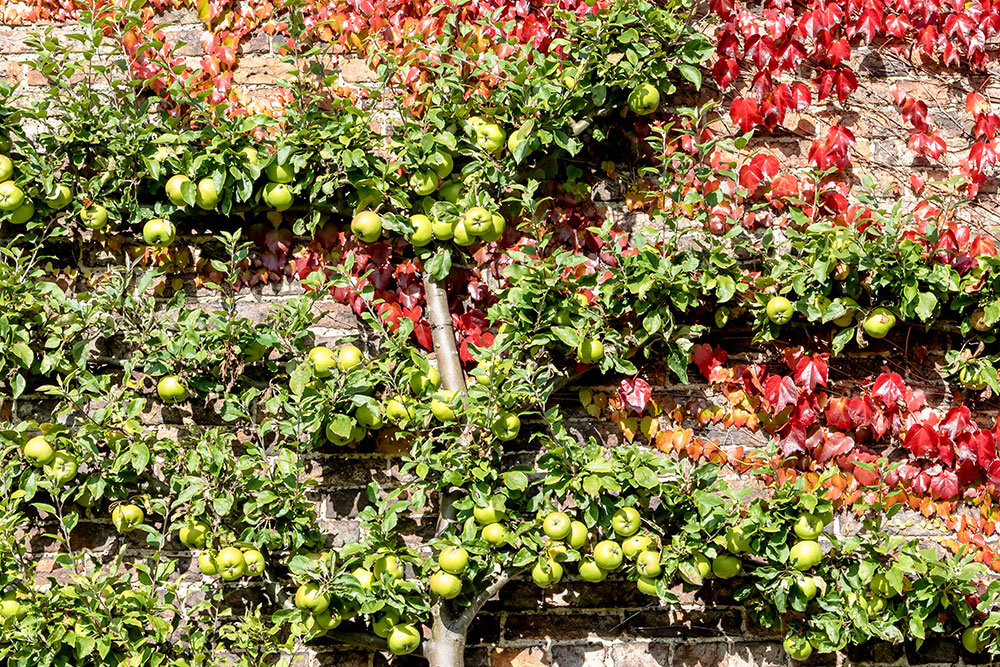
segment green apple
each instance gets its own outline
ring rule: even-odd
[[[43,436],[35,436],[26,442],[23,449],[23,454],[28,461],[37,466],[41,466],[50,463],[55,457],[55,449],[47,442]]]
[[[449,240],[454,237],[454,227],[451,222],[444,218],[440,218],[434,217],[432,221],[431,227],[434,238],[441,241]]]
[[[449,180],[440,186],[437,194],[440,200],[448,202],[456,205],[461,198],[463,186],[461,182],[454,180]]]
[[[19,620],[25,617],[27,613],[27,609],[17,598],[15,592],[8,592],[0,601],[0,619],[6,621]]]
[[[838,326],[843,328],[851,325],[853,322],[857,312],[858,304],[855,300],[849,297],[843,297],[840,300],[847,310],[844,314],[834,319],[833,323]]]
[[[454,407],[457,396],[456,392],[449,390],[441,390],[435,394],[432,398],[430,406],[432,414],[440,421],[445,423],[454,421],[457,417]]]
[[[101,230],[107,225],[108,219],[108,211],[104,206],[97,204],[93,204],[88,207],[82,208],[79,214],[82,224],[87,228],[94,230]]]
[[[460,546],[449,546],[440,553],[437,560],[440,568],[447,573],[456,575],[462,573],[467,567],[469,560],[469,555],[467,551]]]
[[[656,578],[651,578],[643,576],[640,576],[636,582],[638,590],[644,594],[654,596],[658,595],[656,588]]]
[[[18,208],[23,204],[25,197],[23,190],[13,181],[8,180],[0,183],[0,210],[7,211],[12,211]]]
[[[794,306],[788,299],[782,296],[774,296],[769,299],[766,308],[766,314],[769,320],[774,323],[779,325],[783,325],[789,322],[792,318],[794,311]]]
[[[242,577],[245,573],[246,564],[244,560],[242,551],[235,547],[230,546],[219,551],[215,558],[215,563],[222,578],[227,581],[233,581]]]
[[[504,218],[497,214],[492,214],[491,219],[491,227],[489,231],[481,235],[481,239],[485,242],[493,242],[497,241],[503,236],[506,226],[506,222]]]
[[[443,179],[447,177],[452,173],[454,166],[454,162],[451,154],[439,147],[435,152],[428,157],[427,164],[432,168],[439,179]]]
[[[141,524],[145,518],[143,510],[137,505],[129,503],[130,504],[120,504],[114,507],[111,514],[112,522],[116,529],[122,533],[129,532]]]
[[[146,222],[143,228],[143,237],[146,244],[152,246],[162,248],[170,245],[176,239],[176,229],[171,221],[160,218],[155,218]]]
[[[891,585],[885,575],[881,573],[876,573],[872,578],[869,584],[871,591],[877,595],[888,598],[896,595],[896,591]]]
[[[587,558],[579,565],[579,574],[582,579],[589,582],[599,582],[604,580],[607,576],[607,572],[599,566],[593,558]]]
[[[43,469],[46,475],[58,486],[62,486],[66,484],[76,476],[78,469],[78,463],[76,458],[71,452],[64,450],[57,450],[54,455],[51,461],[45,465]]]
[[[421,636],[417,628],[409,624],[396,624],[391,630],[387,637],[388,648],[393,655],[406,655],[412,653],[419,645],[421,640]]]
[[[787,635],[783,642],[783,647],[786,652],[793,660],[802,661],[807,660],[813,652],[813,647],[806,637],[799,635]]]
[[[173,403],[185,401],[188,396],[188,391],[185,384],[178,375],[169,375],[161,378],[157,384],[157,392],[161,400],[168,403]]]
[[[308,357],[313,367],[314,372],[317,377],[325,377],[329,376],[332,369],[337,366],[337,357],[333,350],[325,346],[315,346],[308,352]]]
[[[441,375],[435,366],[429,366],[426,372],[419,370],[415,370],[410,373],[408,379],[408,383],[410,388],[415,394],[420,395],[437,390],[441,384]]]
[[[202,551],[198,557],[198,562],[199,568],[202,574],[210,576],[218,574],[218,567],[215,561],[213,553],[210,551]]]
[[[344,618],[340,610],[331,607],[326,610],[318,614],[312,614],[311,618],[315,624],[320,630],[324,631],[338,627]]]
[[[294,166],[289,163],[278,163],[276,159],[269,163],[265,170],[265,173],[269,181],[280,184],[286,184],[291,182],[294,178]]]
[[[639,85],[633,88],[628,97],[628,105],[633,112],[639,115],[647,115],[656,111],[660,102],[660,95],[658,90],[651,84],[647,82]]]
[[[804,571],[816,565],[822,560],[823,554],[821,547],[816,541],[810,540],[804,540],[795,544],[791,549],[789,555],[789,562],[795,570]]]
[[[443,571],[439,571],[429,577],[430,588],[433,593],[444,599],[452,599],[458,596],[462,590],[462,580],[453,574]]]
[[[464,219],[464,228],[467,233],[476,236],[481,236],[490,232],[493,226],[492,213],[483,207],[476,206],[469,209],[465,212]]]
[[[662,568],[660,554],[658,551],[650,550],[645,550],[638,554],[635,560],[636,566],[636,570],[641,576],[652,579],[658,577],[662,572]]]
[[[464,247],[470,246],[476,242],[476,236],[470,232],[466,226],[464,218],[459,218],[454,225],[452,229],[452,240],[458,245]]]
[[[64,184],[56,184],[55,189],[55,194],[49,197],[45,201],[46,205],[52,210],[60,210],[66,207],[72,200],[73,196],[71,190]]]
[[[499,546],[505,543],[507,539],[507,531],[504,525],[499,523],[490,523],[482,527],[482,539],[493,546]]]
[[[624,558],[624,554],[621,547],[617,542],[610,540],[603,540],[594,547],[593,554],[594,560],[601,569],[610,572],[617,570],[621,565]]]
[[[35,208],[33,202],[27,198],[22,205],[12,211],[9,219],[11,223],[17,225],[24,224],[30,220],[31,220],[35,213]]]
[[[563,512],[555,511],[548,514],[543,521],[542,527],[544,532],[550,539],[557,540],[561,540],[569,536],[572,528],[570,517]]]
[[[493,434],[498,440],[505,441],[510,441],[517,437],[520,429],[520,419],[516,414],[505,411],[501,411],[491,426],[491,430]]]
[[[293,205],[295,199],[294,194],[286,184],[272,182],[265,185],[262,192],[262,198],[266,205],[279,212],[287,210]]]
[[[400,623],[400,617],[398,612],[390,609],[373,621],[372,626],[373,633],[380,637],[387,638],[392,628]]]
[[[589,533],[587,526],[582,522],[574,519],[571,523],[571,529],[569,535],[566,539],[570,547],[577,550],[584,546],[588,539]]]
[[[410,187],[417,196],[424,196],[429,195],[437,189],[440,179],[439,175],[434,171],[429,169],[427,170],[421,170],[414,173],[410,176],[409,183]]]
[[[351,223],[351,229],[353,234],[365,242],[374,242],[378,240],[382,233],[382,222],[380,216],[376,213],[366,210],[358,213],[353,219]]]
[[[381,413],[381,407],[376,404],[375,406],[363,405],[358,407],[355,411],[355,419],[360,425],[370,429],[379,429],[383,425]]]
[[[652,547],[654,543],[653,539],[649,535],[638,533],[624,540],[622,544],[623,552],[628,560],[635,560],[640,553]]]
[[[822,534],[825,524],[821,517],[811,513],[801,513],[793,526],[793,531],[798,538],[804,540],[814,540]]]
[[[298,609],[316,614],[322,613],[329,608],[331,600],[329,593],[323,591],[319,585],[313,582],[309,582],[298,587],[295,596],[295,604]]]
[[[499,150],[504,146],[506,138],[506,132],[496,123],[488,121],[480,117],[473,117],[468,121],[476,146],[485,151],[491,153]]]
[[[638,532],[641,522],[641,517],[637,509],[633,507],[625,507],[616,511],[612,517],[611,522],[612,528],[616,534],[621,537],[628,537],[633,535]]]
[[[539,559],[532,568],[531,573],[534,583],[541,588],[547,588],[559,582],[563,575],[563,568],[561,564],[550,558]]]
[[[795,586],[807,601],[814,599],[818,591],[816,584],[812,577],[796,576],[794,582]]]
[[[600,361],[605,355],[603,343],[597,339],[589,338],[580,341],[577,350],[577,356],[581,363],[590,364]]]
[[[264,571],[266,564],[265,558],[259,550],[251,548],[242,551],[245,567],[245,574],[252,577],[261,575]]]
[[[419,214],[410,216],[410,222],[414,229],[408,236],[409,242],[415,247],[422,247],[427,245],[434,238],[431,219],[427,215]]]
[[[712,572],[716,577],[724,579],[732,578],[739,574],[742,568],[742,560],[737,556],[729,554],[722,554],[712,560]]]
[[[183,175],[178,174],[170,177],[165,186],[165,191],[170,202],[176,206],[185,206],[186,204],[182,194],[183,185],[191,181],[188,177]]]
[[[896,323],[896,316],[886,308],[880,307],[875,309],[869,317],[865,319],[863,326],[865,333],[872,338],[880,339],[886,336]]]
[[[209,524],[201,520],[196,519],[187,523],[180,528],[178,532],[178,536],[181,542],[186,546],[193,549],[201,549],[205,547],[211,528]]]
[[[374,576],[371,571],[361,567],[354,570],[351,574],[357,579],[362,589],[368,590],[372,590],[374,583]]]
[[[740,526],[736,526],[727,530],[726,537],[726,547],[732,554],[740,554],[746,552],[750,546],[750,538],[743,530]]]
[[[702,580],[708,576],[711,571],[711,563],[705,555],[696,551],[688,562],[698,573]],[[691,585],[700,585],[701,582],[696,581],[695,578],[686,573],[685,570],[682,569],[677,572],[683,581]]]
[[[406,401],[401,397],[396,397],[387,401],[385,411],[386,419],[390,422],[399,426],[404,426],[416,416],[413,409],[407,405]]]
[[[216,207],[220,199],[220,197],[212,178],[203,178],[197,183],[196,198],[196,205],[203,210],[211,210]]]
[[[967,628],[962,632],[961,641],[964,648],[971,653],[977,653],[982,650],[984,643],[981,633],[981,626],[972,626]]]
[[[363,355],[360,349],[356,346],[352,344],[347,344],[340,347],[338,351],[337,359],[339,367],[345,371],[349,371],[362,363],[363,359]]]
[[[0,155],[0,182],[9,180],[13,174],[14,167],[11,159],[5,155]]]
[[[490,504],[484,507],[477,505],[473,508],[473,513],[477,522],[483,525],[493,524],[503,520],[506,514],[502,504],[496,499],[491,499]]]
[[[405,571],[402,561],[396,556],[391,554],[382,557],[374,563],[374,575],[377,580],[381,580],[384,574],[394,581],[404,578]]]

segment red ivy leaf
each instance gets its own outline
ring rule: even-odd
[[[828,379],[828,357],[825,353],[820,355],[805,356],[800,359],[795,369],[794,377],[797,382],[807,387],[812,392],[816,384],[826,386]]]
[[[931,494],[935,497],[943,500],[947,500],[956,496],[959,491],[959,484],[957,475],[953,471],[946,470],[931,479],[930,487]]]
[[[725,350],[718,348],[713,349],[711,345],[706,343],[704,344],[695,345],[692,354],[692,360],[704,377],[710,380],[712,371],[723,364],[727,360],[728,356]]]
[[[762,115],[759,109],[758,102],[755,98],[739,97],[733,100],[730,109],[730,117],[733,122],[738,125],[743,133],[747,133],[755,126],[763,121]]]
[[[901,376],[896,373],[882,373],[876,380],[873,386],[872,392],[872,396],[881,400],[886,407],[894,406],[903,397],[906,390],[905,384]]]
[[[815,456],[819,462],[825,462],[837,457],[848,453],[854,448],[855,443],[852,437],[840,432],[834,432],[832,433],[827,433],[821,446],[816,449]]]
[[[904,440],[904,444],[916,457],[928,457],[938,452],[938,447],[940,439],[939,435],[931,426],[924,424],[914,424],[908,431]]]
[[[641,414],[644,410],[651,396],[651,388],[648,382],[640,378],[636,378],[631,381],[624,379],[620,382],[617,392],[618,397],[622,404],[636,412]]]
[[[792,405],[797,402],[799,395],[799,390],[794,381],[791,377],[772,375],[767,381],[764,388],[764,395],[767,401],[779,411],[783,409],[788,405]]]

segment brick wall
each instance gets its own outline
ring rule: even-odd
[[[697,594],[681,594],[680,608],[662,607],[621,579],[592,584],[567,575],[566,585],[542,594],[530,581],[513,581],[485,608],[471,630],[468,654],[469,667],[527,667],[546,664],[555,667],[648,667],[773,666],[789,664],[778,635],[761,631],[743,609],[732,601],[733,584],[716,580]],[[781,130],[757,139],[757,145],[771,150],[789,165],[804,165],[808,147],[817,129],[838,121],[851,127],[859,140],[854,152],[860,165],[855,176],[870,175],[882,186],[901,179],[900,165],[923,167],[906,149],[906,136],[888,90],[897,84],[929,102],[947,138],[959,142],[967,129],[960,96],[946,78],[924,72],[917,79],[914,68],[874,49],[858,52],[852,65],[867,75],[849,113],[833,103],[814,115],[791,114]],[[400,444],[378,440],[349,453],[314,454],[310,472],[321,483],[314,495],[322,530],[333,537],[333,547],[356,538],[358,527],[353,518],[366,501],[363,487],[373,479],[385,484],[399,483]],[[849,650],[845,655],[818,656],[811,664],[901,665],[965,665],[958,641],[932,641],[919,650],[903,646],[878,645]],[[266,98],[285,67],[276,57],[280,38],[261,34],[245,42],[234,82],[252,96]],[[32,27],[0,27],[0,72],[9,82],[20,84],[30,96],[45,82],[31,66],[25,38]],[[329,641],[317,640],[315,654],[302,657],[301,665],[361,666],[386,664],[383,656],[342,648]],[[193,12],[175,11],[161,17],[170,39],[189,42],[178,53],[194,62],[199,59],[202,24]],[[144,417],[148,426],[170,434],[189,416],[201,424],[221,424],[217,411],[210,405],[182,409],[153,407]],[[76,547],[103,551],[117,548],[120,538],[106,517],[90,517],[74,532]],[[239,314],[261,320],[272,306],[300,290],[295,284],[287,282],[245,295]],[[330,301],[316,331],[319,341],[331,341],[353,331],[358,324],[348,307]],[[568,426],[583,437],[595,435],[612,447],[621,437],[613,424],[592,421],[582,410],[571,410]],[[0,419],[45,419],[48,405],[38,396],[27,395],[0,408]],[[934,537],[938,529],[918,516],[903,513],[894,521],[899,532]],[[346,59],[336,64],[345,83],[364,81],[370,73],[362,61]],[[704,396],[707,386],[657,386],[661,395]],[[113,255],[80,248],[85,270],[113,260]],[[41,553],[55,548],[40,525],[30,542]],[[847,359],[836,362],[842,370],[856,373],[859,366],[877,367],[878,362]],[[178,543],[180,569],[196,575],[197,563]],[[936,377],[932,359],[906,380],[919,383],[918,377]],[[537,454],[522,443],[509,445],[510,455],[529,459]],[[194,303],[211,308],[214,297],[209,291],[192,292]],[[204,238],[182,237],[197,259]],[[575,405],[575,390],[561,393],[568,405]],[[49,552],[40,571],[45,574],[53,564]],[[419,519],[410,527],[413,534],[421,531]],[[849,531],[851,526],[838,522],[836,530]],[[126,537],[140,547],[141,536]],[[55,26],[58,31],[70,31],[72,26]],[[733,484],[747,484],[734,476]]]

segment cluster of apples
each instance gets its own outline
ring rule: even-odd
[[[26,441],[22,449],[22,453],[26,460],[33,465],[41,468],[48,479],[57,487],[65,486],[74,479],[78,471],[78,459],[68,450],[61,449],[57,450],[52,445],[43,435],[33,437]]]
[[[433,574],[430,579],[430,587],[433,592],[444,599],[452,599],[456,597],[462,592],[463,582],[461,576],[467,568],[469,563],[469,554],[462,546],[449,546],[442,550],[437,559],[438,571]]]
[[[227,546],[218,551],[206,548],[211,531],[210,525],[201,519],[189,518],[178,531],[179,541],[190,549],[199,550],[198,563],[201,574],[208,576],[219,576],[226,581],[234,581],[243,577],[259,577],[265,570],[266,560],[262,552],[253,547],[241,548],[234,546]]]
[[[877,307],[862,319],[862,326],[867,336],[877,339],[883,339],[895,325],[897,321],[895,314],[885,307]],[[793,318],[795,304],[784,296],[772,296],[768,301],[765,308],[767,318],[772,322],[779,325],[787,324]],[[845,313],[832,320],[838,327],[846,327],[851,325],[859,314],[859,304],[848,296],[840,299],[847,309]],[[823,297],[820,306],[823,311],[833,302],[828,298]]]
[[[360,442],[370,430],[380,429],[387,423],[403,428],[415,418],[414,401],[429,396],[431,413],[442,423],[453,422],[458,418],[459,398],[454,391],[440,389],[441,379],[439,371],[432,365],[425,371],[415,367],[408,375],[406,383],[414,396],[395,395],[389,398],[383,404],[376,401],[356,407],[353,416],[353,425],[349,434],[336,431],[336,424],[341,423],[336,413],[332,413],[325,429],[327,439],[334,445],[345,446]],[[347,344],[335,351],[325,346],[311,348],[308,357],[316,376],[322,378],[329,378],[334,371],[348,372],[364,362],[362,351],[352,344]]]
[[[789,551],[789,563],[799,574],[795,575],[793,584],[808,602],[826,590],[826,582],[821,576],[805,574],[823,560],[823,551],[817,540],[832,519],[831,515],[823,515],[807,512],[800,514],[793,526],[793,532],[797,539]],[[790,634],[785,637],[783,645],[786,652],[796,660],[805,660],[813,653],[814,647],[804,635]],[[885,598],[876,593],[872,598],[866,598],[860,602],[865,605],[869,615],[879,612],[885,608]],[[877,586],[881,591],[887,583],[882,575],[876,575],[872,582],[873,590]]]
[[[10,157],[5,155],[0,155],[0,211],[9,213],[9,221],[14,224],[23,224],[29,221],[35,214],[35,206],[33,202],[13,179],[15,166]],[[45,205],[51,210],[55,211],[66,207],[72,199],[72,194],[67,186],[63,184],[56,184],[54,195],[45,199]],[[97,212],[85,209],[91,216]],[[89,221],[84,217],[84,224]]]
[[[334,600],[327,588],[315,582],[306,582],[297,588],[294,598],[295,607],[310,614],[302,629],[306,635],[317,636],[337,627],[344,621],[354,617],[357,609]],[[413,652],[420,644],[421,634],[415,625],[402,622],[399,613],[394,610],[389,610],[372,620],[372,630],[375,635],[386,640],[389,650],[395,655],[405,655]],[[351,573],[364,591],[373,591],[375,582],[386,578],[391,582],[398,581],[406,575],[402,561],[391,553],[379,558],[374,564],[373,571],[358,567]],[[314,554],[314,558],[322,558],[320,554]]]

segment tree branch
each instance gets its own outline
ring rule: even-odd
[[[345,628],[343,629],[332,629],[327,632],[325,636],[342,643],[373,651],[388,651],[388,645],[387,640],[372,633],[351,628]],[[423,650],[421,645],[414,651],[413,655],[423,657]]]
[[[446,291],[430,273],[424,271],[423,280],[428,319],[431,328],[433,341],[437,359],[438,369],[441,375],[444,388],[460,394],[466,394],[466,384],[455,340],[455,336]]]
[[[469,607],[466,608],[459,617],[458,621],[461,627],[467,628],[488,600],[498,593],[510,580],[512,574],[506,570],[501,570],[496,580],[487,587],[478,593],[473,599]]]

